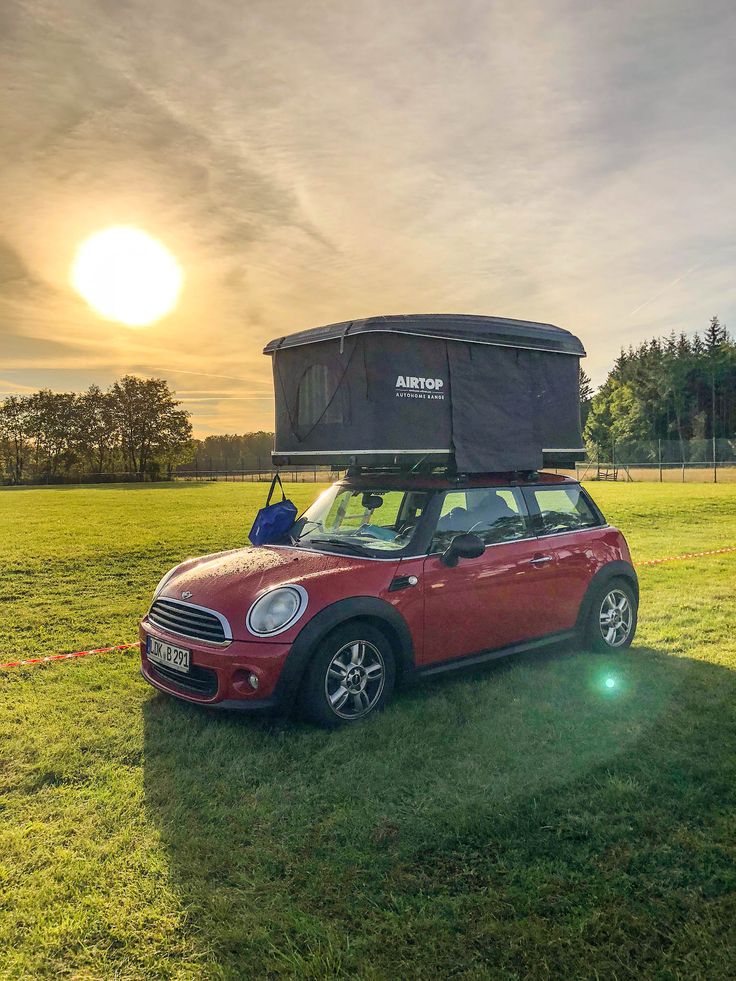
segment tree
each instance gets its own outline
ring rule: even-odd
[[[579,370],[579,397],[581,421],[581,426],[584,427],[589,413],[593,396],[593,390],[590,378],[581,366]]]
[[[592,401],[591,409],[585,429],[586,441],[595,445],[604,452],[613,444],[647,439],[649,427],[644,408],[631,383],[621,383],[614,379],[605,384]]]
[[[719,316],[715,315],[711,319],[709,325],[704,334],[705,349],[710,354],[717,350],[725,341],[727,336],[725,328],[720,323]]]
[[[184,449],[193,434],[188,412],[177,408],[178,404],[164,379],[142,379],[128,374],[113,385],[111,391],[112,414],[119,432],[123,452],[128,468],[142,479],[152,466],[157,465],[157,456],[173,453],[177,448]]]
[[[714,315],[703,337],[696,333],[690,341],[683,332],[678,337],[672,333],[663,340],[648,340],[618,357],[600,391],[604,395],[587,430],[590,439],[602,446],[610,445],[616,423],[610,412],[615,383],[627,385],[635,393],[640,409],[635,429],[640,432],[645,429],[647,438],[670,440],[675,436],[679,441],[681,459],[686,457],[686,442],[691,439],[732,434],[736,431],[736,346],[718,317]]]
[[[623,372],[627,364],[628,359],[632,352],[630,351],[628,356],[622,347],[621,347],[619,356],[616,359],[611,373],[620,376]]]
[[[693,350],[689,341],[685,333],[681,332],[678,339],[676,352],[678,357],[684,360],[688,359]]]
[[[195,455],[196,470],[252,470],[267,469],[270,465],[274,436],[271,432],[260,431],[241,435],[230,435],[208,436],[204,440],[196,442]]]
[[[717,436],[718,423],[717,408],[717,391],[724,383],[724,371],[727,367],[726,347],[728,342],[728,335],[726,329],[720,323],[718,316],[713,316],[704,335],[705,347],[705,354],[708,364],[708,376],[710,392],[710,427],[712,439]]]
[[[165,470],[167,479],[171,479],[176,469],[189,464],[194,460],[197,447],[197,441],[190,438],[180,442],[171,444],[167,447],[163,449],[157,454],[156,463]]]
[[[76,414],[73,435],[74,443],[90,471],[100,474],[104,472],[106,462],[111,462],[119,443],[119,431],[114,409],[112,394],[103,391],[96,385],[92,385],[88,390],[78,397],[76,405]]]
[[[73,393],[55,393],[47,389],[43,389],[31,396],[29,409],[32,434],[35,441],[35,466],[38,473],[56,475],[62,462],[70,463],[69,457],[72,452],[72,437],[75,419],[76,397]]]
[[[11,479],[13,483],[20,483],[23,478],[28,456],[32,431],[31,400],[30,396],[9,396],[0,405],[0,438],[5,446],[5,453],[8,460]]]

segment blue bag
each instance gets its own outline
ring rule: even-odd
[[[249,541],[256,546],[268,544],[277,541],[283,537],[294,524],[297,514],[297,507],[286,498],[280,477],[277,473],[272,481],[265,506],[258,511],[249,534]],[[273,504],[270,503],[277,481],[281,490],[282,500]]]

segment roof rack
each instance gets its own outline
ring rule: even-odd
[[[346,468],[348,475],[352,476],[373,474],[380,475],[395,475],[402,474],[407,476],[416,475],[430,475],[450,477],[459,476],[453,461],[446,464],[440,464],[430,461],[420,462],[411,467],[407,467],[399,465],[352,465]],[[333,467],[332,470],[344,470],[344,467]]]
[[[327,464],[333,472],[365,472],[441,474],[453,477],[458,471],[455,455],[451,452],[427,454],[406,452],[399,457],[380,453],[356,454],[349,451],[326,453],[316,451],[312,453],[302,453],[294,454],[275,452],[271,456],[275,467],[284,467]],[[576,464],[585,461],[586,453],[585,448],[575,449],[543,450],[541,466],[535,469],[553,468],[574,471]],[[535,468],[512,468],[512,472],[522,472],[527,469],[531,472]],[[494,472],[501,472],[498,467]]]
[[[455,469],[439,467],[435,467],[411,471],[397,468],[356,466],[347,469],[346,476],[350,478],[369,477],[404,477],[408,478],[413,476],[445,478],[459,484],[466,483],[483,476],[503,476],[508,478],[509,483],[527,483],[539,481],[540,471],[535,470],[491,471],[486,474],[459,472]]]

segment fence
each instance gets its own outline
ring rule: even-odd
[[[174,476],[174,480],[195,481],[254,482],[270,482],[277,471],[264,469],[255,471],[245,470],[211,470],[207,471],[197,470],[178,471]],[[328,482],[335,479],[336,475],[329,467],[316,467],[304,468],[280,469],[278,471],[283,481],[300,482]]]
[[[595,480],[682,482],[736,482],[736,437],[732,438],[611,442],[610,446],[589,447],[588,462],[579,464],[575,471],[558,471],[577,475],[578,479]],[[203,482],[270,482],[275,472],[271,469],[218,469],[200,470],[196,466],[178,467],[173,474],[141,475],[129,472],[31,475],[21,481],[21,485],[95,484],[169,480]],[[328,482],[335,479],[335,473],[328,467],[298,467],[280,471],[282,479],[295,482]],[[0,482],[11,483],[10,479],[0,475]]]
[[[0,471],[0,485],[25,486],[52,486],[86,484],[127,483],[132,483],[151,480],[150,476],[143,477],[135,472],[121,471],[97,473],[89,473],[73,471],[62,473],[27,473],[18,481]],[[161,476],[155,479],[163,480],[168,478]]]
[[[136,472],[120,471],[105,473],[90,473],[76,472],[61,474],[34,474],[24,477],[19,481],[13,481],[0,473],[0,484],[23,486],[47,486],[93,484],[132,483],[150,483],[174,480],[179,481],[210,482],[216,481],[235,482],[266,482],[272,480],[275,471],[267,469],[255,470],[229,470],[225,469],[205,470],[180,469],[170,475],[164,473],[140,475]],[[297,482],[327,482],[334,479],[335,475],[328,467],[280,469],[282,480]]]
[[[714,439],[669,440],[660,439],[643,441],[611,442],[610,446],[589,448],[588,463],[578,465],[576,472],[579,479],[678,482],[736,482],[736,438],[718,438]]]

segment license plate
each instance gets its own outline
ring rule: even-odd
[[[147,636],[147,656],[152,662],[157,663],[183,673],[188,673],[190,669],[190,651],[172,645],[152,637]]]

